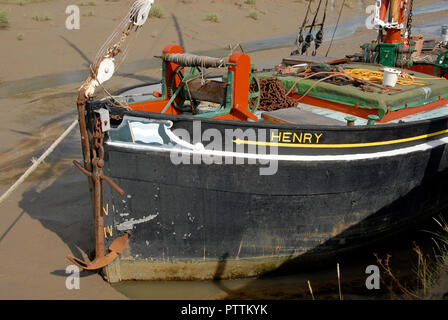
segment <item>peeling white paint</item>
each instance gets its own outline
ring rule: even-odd
[[[195,219],[194,215],[193,217],[189,211],[187,214],[187,216],[189,220],[189,221],[193,223]]]
[[[122,224],[117,225],[117,230],[122,231],[129,230],[133,229],[133,225],[143,223],[154,219],[159,215],[157,214],[153,215],[150,215],[141,219],[134,220],[136,219],[132,218],[131,219],[121,223]]]

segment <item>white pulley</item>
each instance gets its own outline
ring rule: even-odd
[[[98,68],[97,76],[96,77],[99,84],[101,84],[106,81],[110,79],[114,73],[115,69],[115,67],[114,62],[112,58],[106,58],[101,61],[101,62]]]
[[[144,1],[139,1],[135,3],[140,7],[137,12],[135,18],[134,25],[141,26],[145,23],[149,15],[149,12],[154,2],[154,0],[142,0]]]

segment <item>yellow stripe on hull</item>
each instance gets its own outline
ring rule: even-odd
[[[356,148],[378,146],[390,145],[424,139],[427,138],[448,133],[448,129],[432,133],[406,138],[393,140],[383,141],[364,143],[340,144],[302,144],[290,143],[270,142],[256,141],[252,141],[237,139],[232,141],[237,144],[256,145],[274,146],[281,147],[307,148]]]

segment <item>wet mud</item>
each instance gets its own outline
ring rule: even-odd
[[[64,255],[69,254],[87,259],[92,257],[94,248],[93,229],[93,215],[89,198],[86,178],[71,164],[72,160],[80,161],[82,156],[79,133],[77,127],[10,198],[0,206],[0,299],[252,299],[311,299],[307,283],[309,279],[316,299],[338,299],[336,264],[341,266],[341,285],[344,299],[388,299],[392,297],[389,289],[383,283],[380,290],[366,290],[366,267],[377,262],[373,253],[383,256],[391,253],[393,269],[412,286],[417,258],[412,250],[414,240],[428,252],[432,251],[431,237],[424,230],[435,230],[431,219],[404,234],[373,244],[359,252],[320,261],[318,265],[297,265],[285,272],[271,273],[256,279],[201,281],[184,281],[124,282],[111,286],[102,279],[101,274],[93,272],[81,272],[81,290],[67,290],[65,286],[67,261]],[[48,147],[76,117],[75,106],[76,90],[88,74],[85,70],[74,70],[12,81],[2,78],[0,85],[0,104],[2,108],[3,123],[0,129],[0,193],[4,192]],[[296,34],[280,37],[274,37],[261,41],[247,41],[242,45],[246,52],[250,52],[257,66],[265,66],[278,63],[282,55],[289,55]],[[118,76],[107,85],[111,90],[159,79],[159,60],[155,58],[146,58],[123,65]],[[335,47],[336,52],[346,52],[348,46],[355,51],[359,48],[348,35],[352,35],[368,41],[366,36],[369,32],[357,33],[356,28],[363,25],[365,18],[360,16],[339,26],[335,39],[342,40]],[[415,15],[424,15],[448,9],[448,2],[441,2],[414,11]],[[418,24],[414,30],[436,36],[439,22]],[[201,54],[218,56],[228,54],[228,49],[201,49]],[[331,35],[333,26],[329,25],[326,34]],[[187,49],[193,48],[184,36]],[[441,286],[437,294],[442,293],[445,287]],[[75,45],[68,39],[64,39],[69,44]],[[225,260],[219,267],[225,268]]]

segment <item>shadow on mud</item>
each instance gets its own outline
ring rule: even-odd
[[[55,233],[69,248],[68,254],[81,258],[91,257],[94,253],[93,218],[86,178],[71,164],[72,160],[80,160],[82,154],[78,128],[75,128],[67,138],[62,142],[29,179],[33,183],[24,193],[18,205],[23,211],[7,230],[11,229],[24,213],[37,220],[47,229]],[[65,270],[55,270],[50,273],[66,277]],[[83,272],[80,276],[89,276],[92,272]]]
[[[237,300],[254,299],[258,300],[295,299],[312,299],[307,282],[309,279],[315,299],[339,299],[338,290],[337,263],[340,265],[341,275],[341,286],[344,299],[405,299],[399,289],[394,286],[390,279],[380,267],[374,253],[383,260],[388,254],[392,255],[390,266],[397,278],[408,288],[415,289],[417,280],[416,272],[418,263],[418,258],[413,249],[415,243],[421,248],[425,254],[435,255],[433,237],[429,232],[440,233],[441,229],[431,217],[439,218],[442,214],[446,220],[448,216],[447,209],[442,213],[432,215],[423,219],[418,219],[411,225],[403,225],[402,229],[396,233],[377,239],[372,239],[369,245],[354,248],[336,250],[335,241],[349,234],[360,226],[350,228],[338,235],[336,239],[332,239],[298,257],[292,258],[273,271],[267,272],[254,279],[242,287],[232,290],[226,287],[225,282],[218,280],[214,282],[226,294],[219,297],[219,299]],[[380,289],[367,289],[366,281],[370,273],[366,273],[366,268],[370,265],[377,265],[380,270],[381,282]],[[368,225],[370,221],[363,221],[363,224]],[[444,291],[448,294],[448,288]]]

